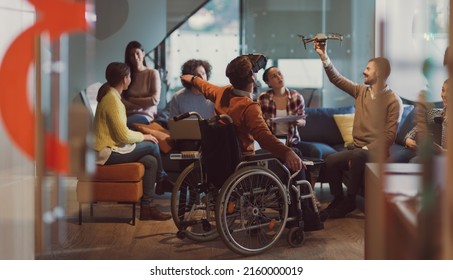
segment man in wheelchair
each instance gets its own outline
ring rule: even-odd
[[[292,180],[297,181],[305,179],[305,167],[301,159],[301,154],[281,142],[272,134],[263,117],[260,105],[252,99],[253,90],[256,83],[256,73],[266,65],[266,58],[260,54],[239,55],[229,63],[226,69],[226,74],[231,84],[223,87],[217,86],[196,76],[188,75],[182,75],[180,80],[190,83],[214,103],[216,115],[228,115],[231,119],[243,159],[254,154],[254,139],[258,142],[260,146],[285,164],[287,168],[293,172],[301,171]],[[309,207],[308,199],[302,199],[303,219],[293,220],[286,227],[297,228],[302,220],[307,220],[301,230],[308,231],[322,229],[323,227],[316,209]],[[251,249],[236,249],[248,247],[244,245],[231,245],[231,249],[242,254],[248,254],[255,251]],[[224,235],[232,237],[225,243],[241,243],[234,236],[234,230],[230,228]],[[238,204],[240,199],[244,199],[242,195],[235,198],[232,191],[226,195],[232,205],[231,212],[233,212],[235,202],[230,201],[236,199]],[[294,208],[296,203],[292,203],[288,209],[288,217],[294,217],[300,210]],[[290,174],[280,177],[281,172],[275,170],[269,165],[270,169],[278,176],[281,182],[287,182]],[[293,194],[293,189],[289,188],[291,196],[290,201],[298,202],[297,195]],[[248,211],[257,211],[256,216],[260,216],[259,210],[252,207]],[[307,193],[307,188],[302,188],[299,196]],[[237,184],[236,189],[240,188],[239,184],[231,180],[226,183]],[[225,211],[230,212],[230,205],[225,205]],[[225,146],[219,144],[217,149],[221,149]],[[244,171],[244,176],[248,176],[254,172],[248,174]],[[273,222],[269,222],[268,227],[271,227]],[[217,226],[223,227],[218,222]],[[310,218],[307,214],[312,214]],[[230,226],[227,222],[226,227]]]
[[[258,142],[262,148],[268,151],[284,162],[289,169],[295,172],[305,168],[301,159],[293,150],[281,142],[272,134],[262,116],[260,105],[252,99],[253,90],[256,83],[256,74],[261,68],[265,67],[266,61],[265,56],[258,54],[238,56],[229,63],[226,69],[226,75],[229,79],[231,84],[223,87],[216,86],[196,76],[190,75],[182,75],[181,80],[192,84],[204,94],[206,98],[212,101],[215,105],[215,110],[218,115],[225,114],[229,115],[233,121],[241,150],[243,156],[254,155],[254,139]]]

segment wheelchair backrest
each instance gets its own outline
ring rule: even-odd
[[[203,167],[208,183],[212,183],[218,189],[220,189],[226,180],[234,171],[236,167],[241,160],[241,152],[240,148],[233,124],[221,124],[218,119],[214,121],[210,120],[200,120],[201,146],[202,155],[201,159]]]

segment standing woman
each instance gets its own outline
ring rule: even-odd
[[[290,147],[295,147],[300,140],[300,137],[296,126],[305,126],[305,119],[302,118],[296,121],[290,122],[272,122],[270,118],[292,116],[303,116],[304,114],[305,105],[303,96],[295,90],[290,90],[285,86],[284,77],[278,68],[274,66],[267,68],[263,74],[263,79],[269,87],[269,90],[260,94],[258,98],[263,114],[263,116],[272,132],[275,135],[279,138],[286,138],[286,144]]]
[[[159,170],[158,162],[151,152],[157,140],[154,136],[131,130],[126,126],[126,112],[125,107],[121,101],[121,95],[123,91],[127,89],[131,82],[130,69],[126,64],[118,62],[111,62],[106,69],[106,75],[107,83],[102,86],[98,94],[99,103],[96,109],[94,124],[95,146],[97,153],[97,164],[103,165],[107,165],[130,162],[139,162],[143,164],[145,168],[143,180],[143,195],[141,199],[140,216],[140,220],[169,220],[171,216],[161,212],[153,205],[154,188]]]
[[[131,128],[131,124],[138,123],[148,124],[153,121],[157,113],[157,107],[160,100],[161,88],[160,73],[155,69],[150,68],[146,66],[144,49],[138,41],[132,41],[128,43],[125,52],[125,63],[131,68],[131,83],[129,87],[122,96],[122,100],[126,108],[127,118],[127,126]]]

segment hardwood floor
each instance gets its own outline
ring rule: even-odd
[[[304,245],[294,249],[287,244],[285,231],[276,246],[263,254],[251,257],[243,257],[230,251],[219,238],[210,242],[197,243],[187,239],[180,240],[176,236],[176,228],[172,220],[163,222],[155,221],[141,221],[136,219],[136,226],[130,225],[131,205],[105,203],[94,206],[94,217],[89,217],[89,207],[84,208],[84,220],[82,225],[78,225],[78,206],[75,195],[75,180],[69,180],[67,188],[68,200],[65,218],[54,224],[50,227],[46,242],[46,251],[36,259],[105,260],[122,259],[145,260],[149,259],[170,260],[194,260],[207,259],[214,260],[257,259],[270,260],[274,259],[315,260],[349,260],[364,259],[364,214],[360,210],[356,210],[344,219],[326,220],[324,230],[306,233]],[[169,206],[170,194],[157,197],[156,202],[162,210],[170,212]],[[322,202],[330,199],[328,187],[321,188],[316,184],[316,190],[318,197]]]

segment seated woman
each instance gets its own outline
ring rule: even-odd
[[[153,203],[155,181],[160,180],[156,187],[162,188],[166,181],[162,177],[163,171],[162,166],[152,154],[154,147],[152,144],[157,141],[152,135],[130,130],[126,124],[126,113],[125,108],[121,101],[121,93],[130,85],[130,69],[126,64],[118,62],[113,62],[108,65],[106,69],[106,75],[107,83],[103,85],[99,91],[98,96],[99,103],[96,110],[94,124],[95,150],[98,152],[97,157],[97,164],[106,165],[130,162],[139,162],[143,164],[145,168],[145,173],[143,179],[143,195],[141,199],[140,216],[140,220],[169,220],[171,216],[163,213],[156,208]]]
[[[305,104],[303,96],[295,90],[288,89],[285,85],[284,76],[277,67],[273,66],[268,68],[267,68],[263,74],[263,79],[269,87],[269,90],[260,94],[258,98],[264,118],[274,135],[280,138],[285,138],[288,146],[293,147],[297,145],[300,140],[300,137],[296,126],[304,126],[305,124],[304,114]],[[299,116],[303,117],[295,121],[287,122],[276,122],[272,121],[272,118],[279,117],[286,117],[288,116]]]
[[[290,147],[301,157],[303,153],[297,146],[300,140],[297,126],[304,126],[306,122],[305,121],[304,114],[305,104],[303,96],[295,90],[288,89],[285,85],[284,77],[280,70],[275,66],[271,66],[264,71],[263,75],[263,79],[270,88],[268,91],[263,92],[259,95],[257,100],[260,105],[264,119],[269,128],[276,137],[280,139],[285,139],[286,145]],[[286,117],[288,116],[301,116],[301,118],[297,120],[288,122],[282,122],[274,121],[271,119],[278,117]],[[300,172],[300,176],[304,175]],[[301,176],[299,179],[304,179]]]
[[[125,106],[127,114],[127,126],[131,128],[133,123],[137,123],[148,124],[153,121],[157,113],[157,107],[160,101],[161,87],[161,81],[159,72],[155,69],[147,67],[145,59],[145,52],[142,44],[137,41],[130,41],[126,47],[125,52],[125,62],[131,70],[131,83],[129,87],[122,95],[122,101]]]

